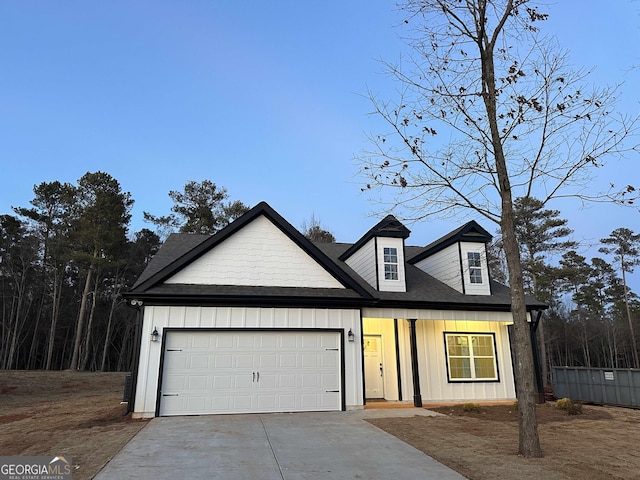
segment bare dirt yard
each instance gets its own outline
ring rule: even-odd
[[[73,478],[77,480],[91,479],[147,422],[131,420],[129,416],[124,416],[126,405],[121,405],[125,378],[126,374],[64,371],[0,371],[0,455],[70,456],[75,468]]]
[[[472,480],[523,479],[557,480],[562,479],[588,480],[611,479],[640,479],[640,411],[616,407],[584,406],[582,415],[570,415],[555,408],[555,402],[548,402],[537,407],[539,434],[545,457],[538,459],[528,459],[518,456],[518,425],[515,405],[481,406],[479,412],[464,412],[462,406],[430,408],[444,415],[435,417],[389,418],[369,420],[375,425],[401,439]]]
[[[545,457],[541,459],[525,459],[517,455],[518,434],[517,413],[513,405],[481,406],[479,412],[464,412],[462,406],[430,408],[443,414],[436,417],[383,418],[369,420],[376,426],[394,435],[473,480],[515,479],[640,479],[640,411],[623,408],[584,406],[582,415],[570,416],[559,410],[551,402],[538,406],[539,431]],[[0,371],[0,455],[69,455],[75,464],[74,479],[90,479],[147,423],[123,415],[127,409],[121,403],[125,375],[121,373],[57,372],[33,371]]]

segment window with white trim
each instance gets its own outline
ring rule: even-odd
[[[495,339],[494,334],[464,333],[445,333],[446,350],[449,381],[493,381],[498,380],[498,373],[495,351]]]
[[[482,275],[482,271],[481,256],[479,252],[467,252],[468,259],[469,273],[470,283],[475,284],[483,284]]]
[[[383,251],[384,263],[384,272],[385,280],[399,280],[398,271],[398,259],[397,248],[391,247],[384,247]]]

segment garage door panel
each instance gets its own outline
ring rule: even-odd
[[[231,389],[233,379],[231,375],[213,375],[212,384],[212,388],[216,390]]]
[[[285,389],[294,388],[297,386],[297,375],[294,373],[284,373],[279,376],[279,385],[280,387]]]
[[[215,354],[214,357],[213,368],[217,369],[232,368],[233,364],[233,355],[229,354]]]
[[[191,338],[191,343],[190,347],[195,349],[200,348],[207,350],[211,347],[211,338],[207,336],[192,335]]]
[[[303,354],[301,360],[302,360],[301,365],[304,368],[308,368],[317,367],[319,362],[318,355],[316,354]]]
[[[266,336],[264,335],[260,335],[257,347],[262,350],[273,350],[277,347],[281,347],[281,337],[277,336],[270,335]]]
[[[312,410],[337,410],[341,409],[340,334],[333,332],[300,331],[296,332],[244,331],[223,332],[217,331],[191,332],[168,331],[166,341],[160,410],[160,415],[180,415],[218,413],[284,412]]]
[[[251,351],[255,351],[255,335],[237,335],[237,347],[240,349],[247,349]]]
[[[290,353],[284,353],[279,355],[278,359],[279,365],[278,365],[281,369],[286,368],[295,368],[298,364],[298,358],[296,354]]]
[[[336,354],[336,356],[331,356],[325,355],[321,357],[320,361],[321,367],[326,368],[334,367],[338,367],[339,360]]]
[[[232,397],[232,409],[238,412],[247,411],[251,411],[253,406],[253,395],[236,395]]]
[[[173,375],[166,375],[163,383],[163,387],[167,390],[174,390],[176,391],[185,390],[188,377],[182,374],[177,374]]]
[[[259,369],[261,370],[267,368],[273,368],[277,366],[278,362],[278,355],[274,353],[270,354],[259,354]]]
[[[278,405],[281,410],[286,411],[292,411],[297,409],[296,400],[296,395],[292,394],[282,394],[278,396]]]
[[[197,390],[207,390],[208,376],[200,376],[192,375],[188,377],[188,390],[192,391]]]
[[[233,362],[236,368],[246,368],[250,369],[254,367],[254,354],[236,354]]]
[[[213,337],[212,346],[218,349],[232,349],[234,346],[234,337],[229,335],[230,336],[217,336]]]
[[[198,369],[203,369],[208,370],[209,366],[209,355],[205,354],[194,354],[190,356],[189,360],[190,365],[189,366],[191,370]]]
[[[186,401],[186,408],[188,411],[201,412],[206,411],[207,399],[203,396],[189,396]]]

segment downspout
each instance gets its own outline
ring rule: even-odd
[[[534,369],[536,382],[536,403],[541,404],[545,403],[544,386],[540,364],[538,343],[537,336],[537,331],[543,311],[538,309],[535,321],[533,318],[533,311],[529,312],[532,317],[530,325],[530,334],[533,358]]]
[[[412,367],[413,387],[414,407],[422,407],[422,403],[420,386],[417,349],[416,326],[416,319],[408,319],[410,334],[410,341],[411,361]]]

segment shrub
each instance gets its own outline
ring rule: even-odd
[[[463,411],[466,412],[472,412],[479,413],[481,410],[479,404],[475,403],[465,403],[463,406]]]
[[[557,401],[555,407],[558,409],[565,411],[569,415],[577,415],[582,414],[582,404],[574,401],[568,398],[562,398]]]

